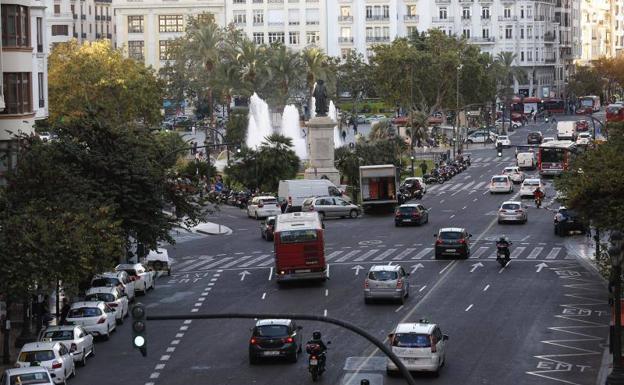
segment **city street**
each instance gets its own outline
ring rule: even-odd
[[[360,326],[383,341],[397,323],[428,319],[449,336],[447,362],[439,377],[415,373],[418,382],[454,385],[596,384],[608,335],[609,312],[606,285],[583,259],[585,235],[558,237],[553,232],[553,214],[558,206],[551,180],[546,180],[545,206],[538,210],[531,199],[523,199],[529,207],[527,224],[497,224],[497,211],[502,201],[519,199],[519,186],[515,184],[513,193],[491,195],[487,189],[490,177],[515,164],[514,149],[507,149],[498,158],[493,145],[471,147],[472,166],[446,183],[430,186],[421,204],[430,209],[428,224],[415,227],[394,227],[392,215],[364,215],[356,219],[326,220],[325,252],[331,278],[324,284],[308,283],[278,287],[273,277],[273,245],[260,237],[259,222],[247,218],[244,210],[226,206],[210,220],[232,228],[232,235],[211,237],[192,234],[178,237],[178,244],[167,248],[174,261],[171,276],[160,276],[153,292],[137,299],[145,304],[150,315],[236,312],[257,313],[307,313],[343,319]],[[248,344],[253,320],[175,321],[148,321],[146,359],[132,348],[130,319],[106,342],[97,344],[97,353],[70,383],[77,385],[109,385],[113,377],[137,385],[228,384],[299,384],[311,382],[304,351],[297,363],[269,362],[251,366],[248,360]],[[386,376],[384,356],[363,338],[333,325],[300,321],[305,342],[317,328],[331,343],[322,384],[357,385],[364,377],[373,385],[406,383],[400,379]],[[411,293],[405,304],[387,303],[364,304],[363,283],[366,272],[373,264],[399,264],[410,272]],[[464,227],[473,235],[469,260],[435,260],[433,254],[433,234],[443,227]],[[510,264],[502,269],[496,261],[495,239],[505,234],[513,243]],[[526,144],[527,133],[538,128],[547,136],[557,136],[554,123],[521,127],[510,135],[513,144]],[[527,171],[527,177],[538,172]]]

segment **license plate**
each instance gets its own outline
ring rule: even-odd
[[[311,272],[311,269],[298,269],[300,270],[295,270],[296,273],[307,273]]]
[[[403,219],[403,222],[411,222],[411,219]]]
[[[448,249],[444,250],[447,252],[451,252],[454,253],[455,251],[455,249]]]
[[[281,353],[278,351],[266,351],[262,353],[264,354],[262,355],[269,356],[277,356]]]
[[[310,359],[310,360],[309,364],[312,365],[316,365],[318,364],[318,360],[316,359]]]

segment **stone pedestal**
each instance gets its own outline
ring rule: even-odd
[[[334,129],[336,122],[328,117],[314,117],[308,122],[307,129],[308,127],[307,140],[309,159],[309,167],[305,170],[304,179],[316,179],[327,178],[336,185],[340,185],[340,176],[339,172],[334,165]]]

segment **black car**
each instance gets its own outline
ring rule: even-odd
[[[406,224],[416,224],[420,225],[428,222],[428,211],[423,205],[411,203],[412,204],[404,204],[398,207],[395,212],[395,226],[400,226]]]
[[[554,231],[555,235],[562,236],[566,236],[572,231],[579,231],[584,234],[587,230],[586,226],[576,212],[568,209],[564,207],[560,207],[557,212],[554,218]]]
[[[296,325],[294,321],[289,319],[265,319],[257,321],[255,326],[252,330],[252,334],[249,344],[249,358],[250,364],[256,364],[263,358],[284,358],[293,363],[297,362],[298,356],[302,349],[302,334],[300,333],[301,327]]]
[[[467,259],[470,254],[470,239],[472,235],[462,228],[441,228],[438,233],[433,235],[436,239],[435,244],[435,259],[438,259],[443,256],[451,256],[455,257],[458,256]]]
[[[541,144],[543,139],[541,132],[530,132],[527,137],[527,144]]]
[[[272,241],[274,236],[274,231],[276,218],[275,216],[271,216],[266,218],[266,220],[262,221],[260,225],[261,233],[262,238],[268,241]]]

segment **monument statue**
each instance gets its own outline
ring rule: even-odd
[[[316,116],[322,117],[323,116],[327,116],[328,111],[327,92],[326,88],[323,80],[319,79],[316,83],[313,93],[313,97],[315,98]]]

